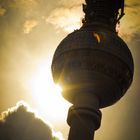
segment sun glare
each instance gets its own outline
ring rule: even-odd
[[[30,82],[29,80],[30,90],[31,92],[33,97],[37,103],[38,105],[38,110],[41,115],[52,121],[57,121],[61,119],[64,119],[67,115],[67,111],[70,105],[71,104],[66,101],[66,99],[65,101],[61,95],[61,90],[62,90],[60,86],[59,85],[55,85],[52,78],[50,67],[50,63],[48,63],[52,61],[48,61],[46,62],[40,63],[36,69],[35,73],[32,76]]]

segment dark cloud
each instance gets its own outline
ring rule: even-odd
[[[32,112],[28,111],[28,107],[22,104],[21,104],[16,107],[9,109],[8,110],[8,111],[2,113],[0,123],[0,140],[59,140],[59,138],[55,136],[54,137],[54,133],[52,129],[49,125],[39,118],[35,116],[36,115]]]

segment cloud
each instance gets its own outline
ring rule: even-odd
[[[64,7],[58,8],[52,11],[50,15],[46,20],[47,23],[50,23],[56,26],[56,28],[62,28],[64,31],[71,32],[75,29],[79,28],[81,23],[82,13],[83,12],[80,12],[81,7],[77,6],[79,7],[67,8]]]
[[[129,8],[135,8],[140,6],[140,2],[137,0],[130,1],[132,0],[128,0],[125,2],[125,6]]]
[[[1,7],[0,5],[0,17],[4,15],[6,13],[6,9]]]
[[[37,26],[38,24],[39,23],[35,20],[26,20],[24,24],[24,33],[27,34],[31,32],[33,28]]]
[[[64,0],[60,0],[58,3],[58,7],[52,11],[46,19],[47,24],[48,23],[50,23],[53,25],[58,29],[61,29],[67,32],[71,32],[75,30],[75,29],[79,29],[81,27],[81,23],[84,13],[82,11],[82,3],[84,3],[84,0],[74,1],[76,0],[68,0],[70,1]]]
[[[0,22],[3,22],[3,20],[6,24],[10,25],[11,28],[13,28],[13,26],[17,26],[14,28],[21,30],[22,29],[21,27],[24,23],[24,33],[28,34],[33,28],[34,27],[38,25],[37,23],[41,22],[44,15],[45,17],[48,10],[45,5],[47,4],[46,0],[9,0],[1,0],[0,3],[0,18]],[[4,14],[6,16],[3,18],[1,18]],[[16,28],[18,27],[19,25],[19,28]],[[7,22],[9,23],[6,23]]]
[[[60,133],[55,133],[52,129],[49,124],[48,124],[40,118],[33,112],[31,112],[31,108],[26,104],[22,102],[19,102],[16,107],[11,108],[1,114],[0,127],[0,140],[21,140],[64,140],[62,136]],[[58,134],[60,136],[62,137],[58,137]]]
[[[84,14],[82,10],[82,4],[83,2],[84,4],[85,0],[76,1],[72,0],[66,1],[68,0],[60,0],[58,4],[58,7],[52,11],[48,17],[47,17],[46,21],[47,23],[51,23],[53,25],[58,29],[61,29],[67,32],[71,32],[75,29],[76,29],[80,28],[82,24],[81,21],[81,20],[84,16]],[[140,11],[140,2],[139,2],[136,0],[132,1],[128,0],[126,2],[126,7],[125,11],[126,15],[123,19],[125,19],[122,21],[121,19],[121,26],[123,26],[119,29],[121,33],[119,34],[127,36],[128,33],[129,35],[128,39],[129,38],[131,34],[135,33],[140,25],[139,15]],[[135,28],[130,28],[133,26],[135,26]],[[129,20],[130,22],[128,23],[127,21]]]
[[[130,43],[132,41],[137,41],[137,37],[136,36],[138,35],[135,35],[140,33],[140,19],[139,21],[140,13],[140,1],[135,0],[131,1],[132,0],[127,0],[125,3],[125,16],[121,19],[120,24],[119,30],[119,34],[125,41]]]
[[[59,5],[70,8],[70,7],[81,6],[83,5],[81,4],[86,2],[83,0],[76,0],[78,1],[72,0],[68,0],[70,1],[64,0],[60,0],[59,3]]]

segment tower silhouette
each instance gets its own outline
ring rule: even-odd
[[[74,105],[69,109],[68,117],[67,121],[70,127],[69,140],[93,140],[94,135],[94,131],[100,127],[101,119],[101,113],[99,109],[109,106],[115,103],[125,94],[127,90],[130,86],[132,82],[133,78],[134,67],[133,60],[131,53],[126,44],[118,35],[116,30],[116,26],[124,14],[124,0],[86,0],[86,4],[83,4],[83,12],[85,13],[85,17],[82,22],[84,23],[80,29],[75,31],[70,34],[60,43],[55,52],[52,63],[52,72],[55,83],[59,83],[63,88],[62,94],[64,98]]]

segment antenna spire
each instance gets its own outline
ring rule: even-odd
[[[87,24],[99,23],[104,24],[108,26],[113,30],[115,30],[117,22],[118,24],[120,20],[124,15],[124,0],[85,0],[86,2],[86,4],[83,4],[83,10],[85,14],[84,22],[82,23]]]

